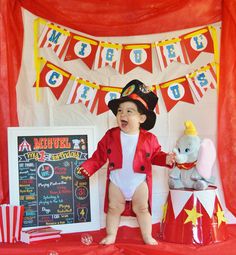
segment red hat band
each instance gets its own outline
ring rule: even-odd
[[[136,100],[142,103],[147,110],[148,110],[148,106],[146,102],[140,97],[136,94],[132,94],[128,95],[128,97],[134,100]]]

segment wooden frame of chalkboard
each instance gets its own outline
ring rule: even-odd
[[[59,127],[12,127],[8,128],[8,142],[9,176],[10,204],[23,205],[25,209],[23,221],[23,229],[28,229],[46,226],[53,226],[54,228],[62,230],[63,233],[81,232],[100,229],[98,186],[97,174],[88,179],[82,176],[78,170],[81,163],[91,156],[94,150],[95,138],[95,128],[92,126],[73,127],[65,126]]]

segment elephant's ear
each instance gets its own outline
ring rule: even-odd
[[[212,141],[211,140],[206,138],[207,139],[203,139],[203,140],[201,143],[198,155],[198,159],[196,165],[197,170],[198,172],[203,178],[208,179],[211,177],[212,169],[213,166],[216,158],[216,152],[215,147]]]

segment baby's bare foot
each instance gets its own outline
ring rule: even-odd
[[[158,245],[158,243],[152,236],[148,236],[144,238],[143,239],[145,243],[145,244],[152,245]]]
[[[114,235],[107,235],[106,237],[101,240],[100,244],[109,245],[110,244],[114,244],[115,242],[116,236]]]

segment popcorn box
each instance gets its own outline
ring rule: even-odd
[[[20,241],[20,236],[22,228],[24,210],[24,206],[18,206],[6,204],[2,204],[1,206],[0,204],[0,242],[7,243],[14,243],[18,241]]]
[[[61,234],[61,230],[56,229],[52,227],[49,226],[47,227],[33,228],[33,229],[21,231],[21,241],[29,244],[30,243],[37,241],[40,241],[50,239],[57,239],[61,237],[60,232]]]

